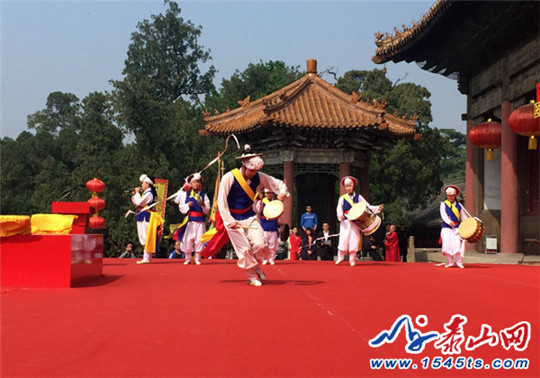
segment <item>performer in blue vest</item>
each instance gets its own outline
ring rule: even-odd
[[[260,214],[260,219],[261,225],[264,231],[264,239],[271,253],[271,257],[267,260],[263,260],[262,264],[266,265],[269,261],[270,265],[275,265],[275,261],[277,253],[279,230],[279,218],[270,220],[265,217],[263,213],[265,206],[270,202],[274,200],[274,193],[267,189],[264,189],[264,197],[259,200],[256,205],[257,210]]]
[[[446,185],[443,190],[446,193],[447,199],[440,204],[440,213],[442,220],[441,238],[442,242],[442,253],[447,259],[447,264],[444,266],[448,268],[456,265],[460,268],[464,268],[463,263],[463,259],[465,246],[465,242],[459,237],[458,228],[461,222],[468,216],[462,205],[456,200],[456,197],[460,192],[459,188],[453,185]]]
[[[228,172],[222,177],[218,194],[218,209],[231,242],[238,258],[238,266],[246,272],[250,286],[261,286],[266,277],[259,264],[261,262],[270,258],[270,252],[264,241],[264,232],[254,207],[254,202],[257,198],[257,191],[266,188],[277,194],[277,199],[282,200],[288,193],[287,188],[284,182],[266,174],[259,172],[264,164],[260,154],[252,153],[250,145],[245,145],[243,156],[238,157],[242,163],[241,167]]]
[[[185,231],[181,241],[181,250],[185,255],[185,260],[184,264],[187,265],[191,263],[192,255],[194,252],[194,261],[196,265],[200,265],[200,253],[205,245],[201,241],[201,235],[206,232],[205,219],[205,215],[210,211],[210,202],[208,197],[205,192],[201,191],[202,185],[202,177],[198,172],[188,177],[187,182],[189,186],[186,191],[181,189],[175,199],[181,213],[186,215],[188,218]]]
[[[138,207],[138,212],[136,216],[137,227],[137,231],[140,243],[144,250],[142,260],[137,261],[137,264],[147,264],[151,262],[152,252],[153,254],[157,247],[149,248],[146,244],[148,236],[151,214],[151,212],[155,212],[155,207],[144,211],[140,211],[145,207],[154,204],[157,199],[157,193],[154,186],[155,177],[150,177],[143,173],[140,177],[141,187],[136,187],[132,191],[132,197],[131,199],[133,204]],[[141,188],[142,186],[142,195],[141,192]]]
[[[376,214],[383,210],[384,205],[372,206],[366,201],[362,195],[355,193],[354,188],[357,184],[357,179],[351,176],[342,177],[341,184],[345,187],[346,193],[339,198],[336,210],[337,217],[340,221],[340,229],[338,249],[338,257],[335,264],[339,266],[348,253],[350,266],[356,266],[356,257],[359,246],[361,232],[358,225],[347,218],[347,213],[355,203],[364,202],[371,211]]]

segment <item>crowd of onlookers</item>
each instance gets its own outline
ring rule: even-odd
[[[337,245],[339,234],[330,232],[329,223],[324,222],[320,228],[317,216],[312,210],[312,206],[307,206],[306,211],[301,217],[299,226],[280,225],[276,260],[317,260],[322,261],[326,260],[333,261],[337,253]],[[392,224],[386,222],[384,235],[381,239],[382,233],[378,232],[377,235],[363,235],[362,240],[362,245],[359,249],[358,259],[371,259],[375,261],[400,261],[407,262],[407,253],[409,234],[403,222],[398,229]],[[159,253],[156,257],[175,259],[185,259],[184,253],[180,250],[180,241],[174,241],[170,250]],[[232,247],[228,242],[214,258],[231,259],[236,257]],[[131,242],[127,242],[124,251],[117,257],[122,258],[136,258],[135,245]]]

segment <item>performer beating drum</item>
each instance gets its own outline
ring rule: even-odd
[[[341,180],[341,184],[345,187],[346,193],[339,198],[336,211],[340,224],[340,232],[338,248],[338,258],[335,265],[339,265],[344,260],[345,254],[349,253],[349,260],[350,266],[356,266],[356,255],[359,247],[360,237],[360,227],[353,221],[348,219],[347,215],[349,211],[356,203],[363,202],[373,213],[377,214],[384,208],[383,204],[376,206],[372,206],[359,194],[354,192],[354,188],[357,184],[357,179],[351,176],[346,176]]]
[[[456,197],[460,192],[458,187],[452,185],[448,185],[442,190],[446,193],[447,199],[440,204],[440,214],[443,222],[441,231],[442,249],[442,253],[447,259],[446,268],[456,265],[460,268],[464,268],[463,262],[465,243],[460,237],[458,231],[460,223],[465,219],[469,217],[465,209],[456,199]]]

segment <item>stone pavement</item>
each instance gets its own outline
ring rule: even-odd
[[[465,251],[464,264],[470,263],[489,264],[512,264],[535,265],[540,265],[540,255],[535,255],[519,253],[502,253],[490,254],[482,253],[472,250]],[[441,263],[446,262],[446,258],[442,254],[439,249],[427,249],[417,248],[415,251],[416,262],[432,262]]]

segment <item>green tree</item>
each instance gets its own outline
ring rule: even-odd
[[[305,74],[299,70],[299,66],[293,67],[288,67],[283,61],[271,61],[265,62],[261,61],[256,64],[250,63],[247,68],[243,71],[236,70],[230,79],[222,79],[220,91],[213,90],[210,96],[206,96],[205,105],[210,110],[216,109],[221,112],[239,107],[238,101],[250,96],[252,101],[256,100],[274,92],[297,80]]]
[[[466,135],[454,129],[441,129],[440,131],[444,137],[449,141],[446,144],[445,154],[441,160],[441,179],[444,181],[465,176],[466,146]]]
[[[114,81],[113,101],[117,122],[127,134],[135,136],[135,144],[127,146],[117,158],[117,162],[122,162],[124,180],[131,180],[131,187],[138,185],[137,179],[142,173],[168,179],[169,183],[169,194],[175,193],[188,175],[203,168],[204,164],[214,158],[218,150],[222,148],[222,140],[205,138],[198,133],[204,123],[198,99],[213,90],[212,82],[215,72],[214,66],[210,66],[204,70],[211,58],[209,50],[205,50],[198,41],[203,29],[180,17],[181,10],[176,2],[165,0],[166,10],[164,14],[154,15],[148,20],[138,23],[137,30],[132,36],[123,72],[124,78],[119,81]],[[175,206],[167,206],[166,220],[176,224],[181,219]],[[124,207],[124,211],[131,206],[128,202]],[[210,183],[207,188],[214,188]]]
[[[393,83],[387,78],[385,70],[376,70],[370,71],[349,71],[336,81],[336,86],[349,93],[353,91],[361,92],[363,97],[387,102],[386,111],[401,116],[405,115],[409,116],[418,115],[416,131],[422,135],[421,139],[417,141],[409,140],[387,141],[372,153],[370,165],[370,195],[373,203],[385,203],[385,211],[387,218],[396,223],[407,222],[405,211],[424,207],[440,190],[442,173],[441,161],[452,148],[448,140],[438,129],[429,127],[432,117],[431,113],[430,92],[425,88],[413,83]]]
[[[28,128],[54,133],[58,133],[60,130],[68,128],[78,129],[78,124],[79,100],[75,94],[59,92],[50,93],[47,99],[45,109],[28,116]]]
[[[123,72],[124,80],[113,82],[119,124],[129,132],[134,133],[139,146],[146,152],[162,151],[162,147],[170,140],[178,127],[183,127],[176,116],[183,111],[177,108],[193,106],[187,100],[198,101],[198,97],[207,93],[213,88],[212,81],[216,70],[211,66],[203,74],[200,67],[210,59],[210,53],[197,43],[203,27],[197,27],[180,17],[181,10],[176,2],[166,0],[164,4],[169,6],[165,14],[153,15],[151,21],[145,20],[137,25],[138,31],[133,33],[131,39]]]

